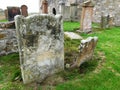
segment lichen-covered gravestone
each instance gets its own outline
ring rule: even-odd
[[[64,35],[62,27],[62,19],[61,15],[58,15],[54,16],[43,14],[45,15],[34,15],[24,18],[26,17],[20,16],[16,16],[15,19],[16,28],[18,40],[19,51],[21,67],[23,81],[24,83],[37,82],[41,82],[47,77],[50,75],[51,75],[64,69]]]
[[[93,8],[94,6],[91,0],[87,0],[89,1],[84,2],[82,8],[81,20],[81,24],[80,28],[81,32],[88,33],[92,31],[92,20]]]
[[[87,39],[83,40],[81,40],[81,43],[79,47],[79,54],[76,62],[78,67],[83,63],[87,61],[92,59],[94,52],[94,50],[96,46],[98,39],[98,37],[94,36],[96,37],[88,37]]]

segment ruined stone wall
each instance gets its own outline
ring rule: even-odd
[[[48,14],[53,14],[53,7],[56,11],[56,14],[62,14],[63,15],[63,20],[68,21],[80,21],[80,19],[82,7],[79,7],[79,3],[80,5],[83,1],[84,3],[84,0],[47,0],[48,2]],[[40,0],[39,3],[39,10],[41,14],[42,12],[42,1],[44,0]],[[63,9],[64,7],[63,12],[64,13],[61,13],[61,7],[60,3],[65,3],[65,5],[63,5]],[[76,3],[77,6],[75,6]]]
[[[0,55],[6,55],[11,53],[18,52],[17,42],[16,35],[16,30],[14,29],[0,29]]]
[[[101,20],[101,15],[105,16],[109,15],[109,16],[114,18],[113,24],[117,26],[120,26],[120,0],[93,0],[95,4],[94,10],[93,21],[96,22],[100,22]]]

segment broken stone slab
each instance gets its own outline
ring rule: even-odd
[[[71,65],[70,64],[66,64],[66,67],[69,68],[80,67],[81,64],[92,59],[94,52],[94,50],[96,46],[98,39],[98,37],[94,36],[96,37],[88,37],[87,39],[81,40],[81,43],[79,47],[79,53],[77,57],[75,62]]]
[[[98,39],[98,37],[94,36],[96,37],[88,37],[87,39],[83,40],[81,40],[81,43],[79,47],[79,53],[76,63],[77,61],[77,65],[78,67],[83,63],[87,61],[92,59],[94,52],[94,50],[96,46]]]
[[[65,35],[71,39],[81,39],[79,40],[83,39],[81,36],[73,32],[64,32]]]
[[[45,14],[41,14],[36,15],[32,15],[27,17],[20,16],[16,16],[15,19],[16,28],[18,43],[19,48],[20,62],[22,75],[23,81],[25,84],[33,82],[41,82],[47,77],[64,69],[64,36],[62,24],[62,16],[60,15],[54,15],[56,16]]]

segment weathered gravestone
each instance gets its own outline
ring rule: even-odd
[[[109,27],[109,20],[110,16],[109,15],[105,16],[102,15],[101,18],[101,28],[103,28],[104,29]]]
[[[79,47],[79,53],[76,63],[78,67],[83,63],[87,61],[92,59],[94,52],[94,50],[96,46],[98,39],[97,37],[88,37],[87,39],[83,40],[81,40],[81,43]]]
[[[71,21],[73,21],[77,20],[77,8],[78,4],[76,3],[72,3],[70,6],[70,15]]]
[[[42,12],[43,14],[47,14],[48,12],[48,1],[47,0],[43,0],[42,3]]]
[[[9,21],[13,21],[15,16],[18,15],[20,15],[21,14],[20,9],[19,7],[7,7],[8,13],[8,19]]]
[[[37,82],[41,82],[48,76],[55,73],[60,71],[64,69],[64,44],[63,46],[64,39],[64,35],[62,27],[62,19],[61,15],[57,15],[55,16],[44,14],[46,15],[36,15],[30,16],[26,18],[22,16],[16,16],[15,19],[17,34],[18,37],[19,51],[21,66],[22,76],[24,83]]]
[[[93,3],[89,0],[89,1],[84,2],[82,8],[81,22],[81,24],[80,28],[81,32],[83,32],[88,33],[92,31],[92,21],[93,7],[94,7]]]
[[[21,14],[26,17],[28,16],[28,10],[27,12],[28,7],[26,5],[22,5],[21,8]]]
[[[101,19],[101,28],[103,29],[108,28],[114,25],[114,17],[112,17],[109,15],[105,15],[103,16],[102,14]]]

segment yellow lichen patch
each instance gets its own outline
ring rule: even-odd
[[[0,34],[0,39],[2,39],[3,38],[7,36],[4,34]]]
[[[56,55],[51,52],[45,52],[37,56],[37,60],[41,61],[44,60],[48,59],[49,58],[54,58],[55,56]]]

